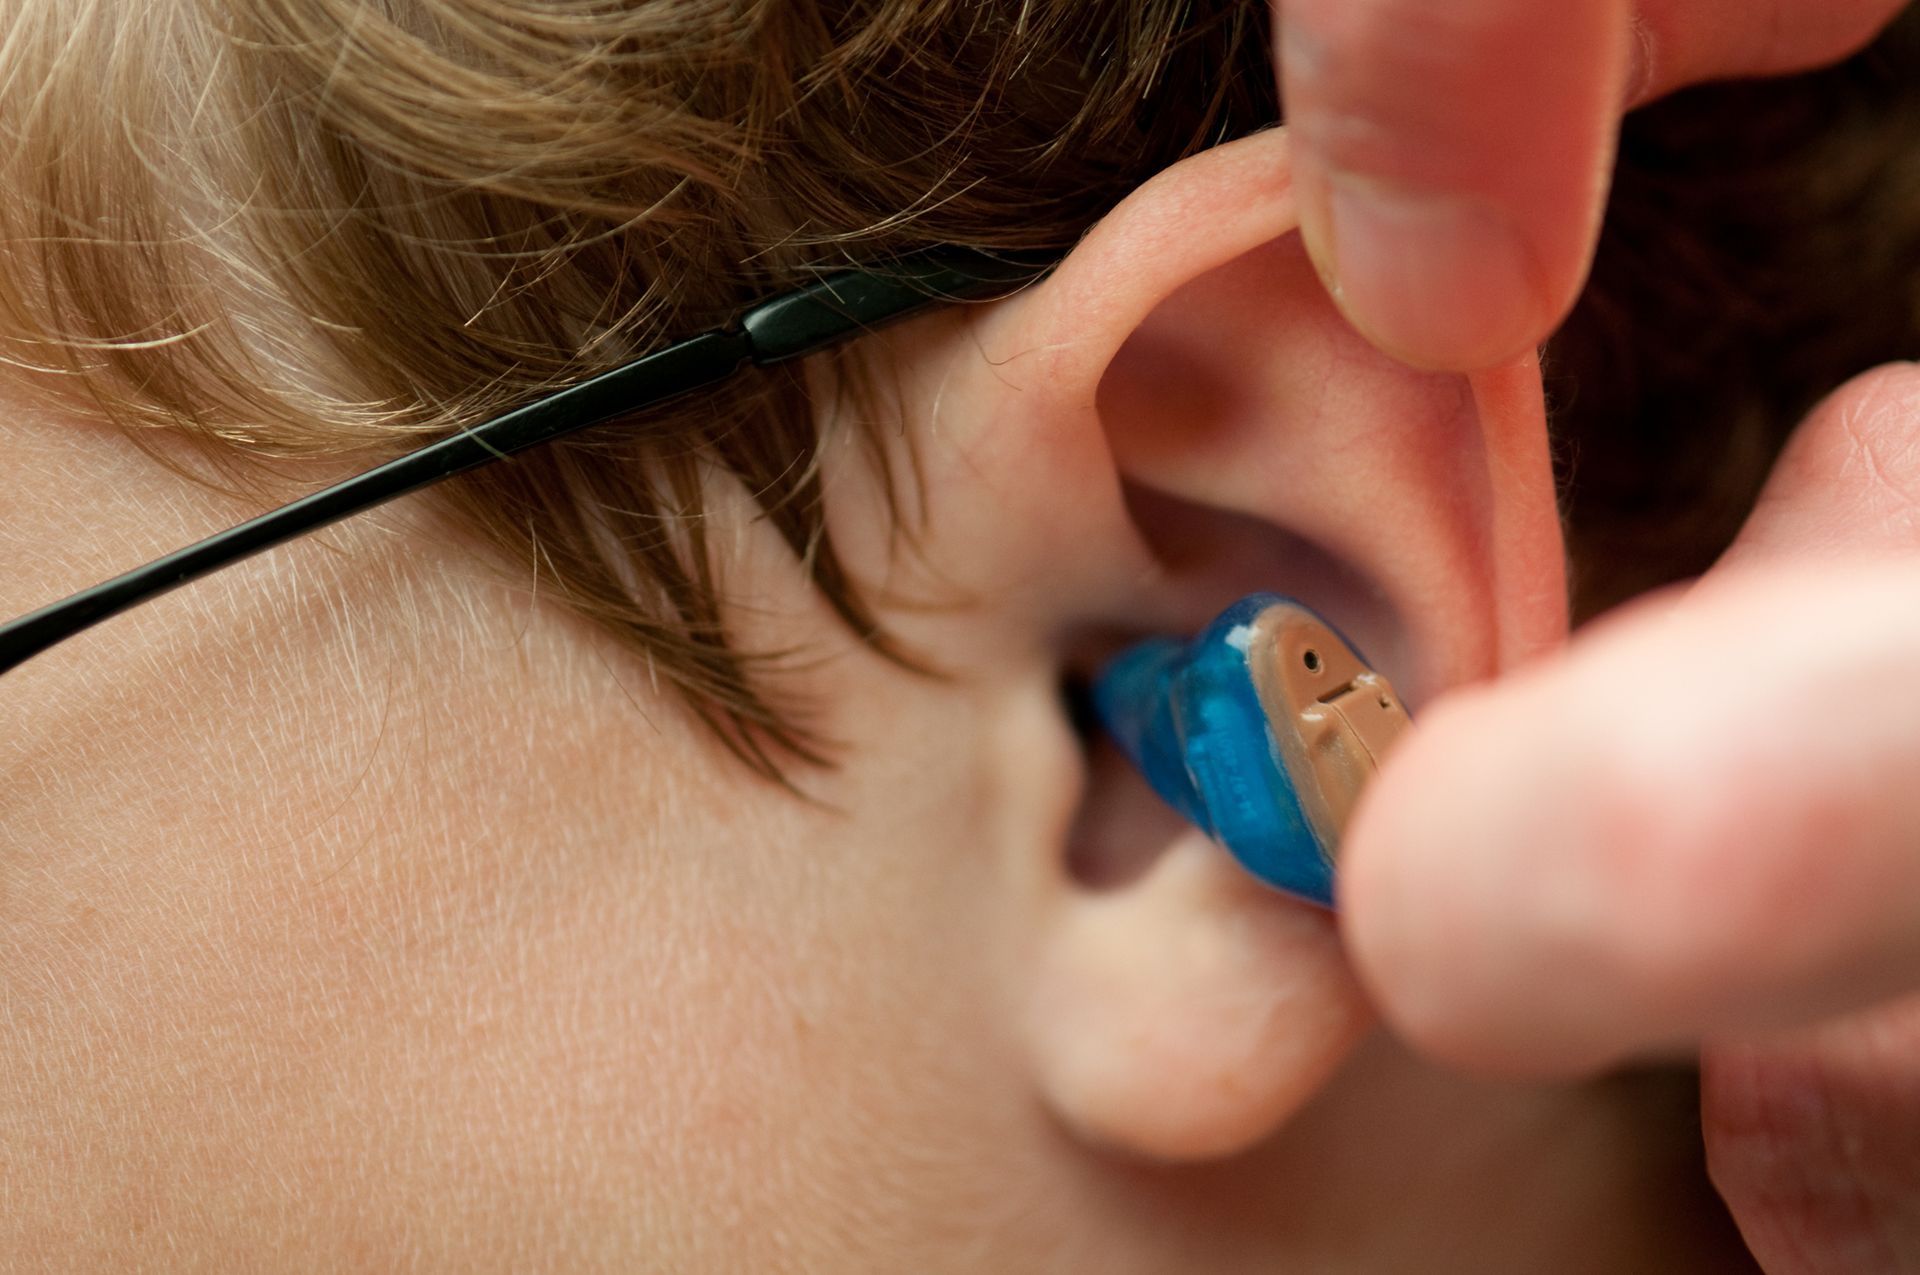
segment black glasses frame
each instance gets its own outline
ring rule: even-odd
[[[95,624],[235,563],[457,475],[509,458],[518,452],[725,382],[748,366],[765,367],[815,352],[943,303],[999,297],[1047,273],[1054,259],[943,246],[872,268],[841,271],[749,308],[731,325],[692,336],[450,436],[0,626],[0,675]]]

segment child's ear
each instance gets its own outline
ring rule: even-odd
[[[1560,640],[1566,627],[1562,546],[1537,367],[1532,359],[1470,378],[1414,372],[1369,348],[1339,316],[1299,245],[1282,131],[1208,150],[1168,170],[1123,201],[1046,281],[999,306],[969,334],[973,371],[943,377],[937,399],[942,444],[964,464],[967,482],[929,484],[940,492],[986,492],[960,541],[982,558],[1041,559],[1030,595],[998,588],[1005,616],[1026,615],[1036,637],[1099,626],[1199,626],[1207,610],[1169,620],[1168,596],[1225,606],[1234,590],[1291,587],[1321,606],[1278,545],[1306,543],[1367,583],[1374,609],[1390,618],[1353,634],[1416,705],[1443,688],[1486,676]],[[1156,836],[1144,869],[1096,885],[1070,861],[1058,826],[1017,839],[1043,860],[1015,863],[1008,893],[1022,912],[1012,994],[1026,1007],[1025,1034],[1039,1087],[1050,1108],[1091,1141],[1158,1158],[1184,1159],[1236,1152],[1270,1134],[1324,1082],[1371,1022],[1343,957],[1333,917],[1245,877],[1226,852],[1177,827]],[[1072,847],[1076,864],[1143,836],[1139,822],[1082,820],[1097,844]],[[1132,799],[1131,778],[1095,777],[1084,806]],[[1009,762],[1011,785],[1050,782]],[[1180,516],[1153,527],[1156,508]]]
[[[1214,1158],[1244,1150],[1271,1134],[1320,1087],[1373,1021],[1340,951],[1332,914],[1279,896],[1247,874],[1196,830],[1174,836],[1142,876],[1108,892],[1068,886],[1057,900],[1034,971],[1027,1028],[1043,1098],[1070,1130],[1094,1144],[1156,1159],[1176,1161]]]

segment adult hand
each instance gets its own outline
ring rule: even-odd
[[[1531,1074],[1580,1074],[1633,1055],[1702,1051],[1709,1164],[1756,1254],[1772,1273],[1920,1270],[1920,463],[1920,368],[1909,365],[1874,371],[1836,392],[1798,431],[1736,546],[1701,582],[1603,621],[1561,655],[1435,706],[1393,755],[1363,802],[1343,847],[1342,922],[1359,969],[1391,1022],[1425,1050],[1471,1066]]]
[[[1455,371],[1493,366],[1542,341],[1567,313],[1588,271],[1608,183],[1620,114],[1628,107],[1681,86],[1711,79],[1799,70],[1836,60],[1861,46],[1903,7],[1903,0],[1276,0],[1279,75],[1294,146],[1294,170],[1306,243],[1349,320],[1384,350],[1414,365]]]

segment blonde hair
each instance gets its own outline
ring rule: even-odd
[[[203,442],[215,458],[351,456],[368,464],[715,321],[823,265],[873,261],[938,242],[1059,252],[1143,178],[1188,154],[1276,118],[1265,0],[94,0],[8,0],[0,53],[0,354],[61,403],[136,432],[161,427]],[[1557,429],[1578,473],[1569,515],[1582,613],[1708,564],[1737,527],[1775,452],[1811,400],[1854,370],[1920,349],[1920,217],[1913,136],[1920,109],[1920,11],[1910,11],[1875,46],[1842,67],[1793,81],[1699,89],[1631,117],[1594,283],[1548,358]],[[792,368],[760,373],[718,394],[521,456],[433,494],[478,538],[652,659],[738,754],[767,774],[819,744],[765,689],[765,655],[730,644],[700,516],[703,466],[739,480],[839,616],[859,635],[895,655],[827,536],[815,468],[819,444],[805,383]]]
[[[65,403],[125,428],[176,430],[226,457],[356,456],[370,463],[715,322],[825,263],[868,262],[937,242],[1062,251],[1130,187],[1184,155],[1276,115],[1259,0],[358,0],[12,0],[0,69],[7,152],[0,188],[0,354]],[[823,523],[814,419],[799,373],[778,369],[619,429],[600,429],[460,481],[442,495],[464,525],[585,613],[646,652],[733,749],[770,774],[784,755],[819,756],[804,723],[777,709],[754,671],[760,658],[729,643],[701,520],[701,468],[715,467],[741,482],[843,621],[888,650],[873,612],[842,568]]]

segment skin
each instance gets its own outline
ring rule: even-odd
[[[901,390],[880,436],[913,444],[925,482],[911,512],[915,552],[890,533],[861,447],[832,446],[826,472],[834,533],[896,630],[942,677],[889,666],[836,627],[768,532],[715,483],[740,642],[804,655],[777,683],[842,744],[838,769],[799,775],[809,801],[752,778],[623,650],[440,527],[431,499],[402,503],[142,608],[8,675],[0,770],[0,1261],[31,1269],[873,1271],[1748,1270],[1703,1180],[1686,1076],[1538,1082],[1474,1080],[1417,1059],[1378,1031],[1330,916],[1257,887],[1071,732],[1057,692],[1062,675],[1140,629],[1190,629],[1251,587],[1298,591],[1375,653],[1416,707],[1558,647],[1566,620],[1538,372],[1529,359],[1472,378],[1412,372],[1369,349],[1324,297],[1295,229],[1285,136],[1272,132],[1196,156],[1136,192],[1044,283],[1002,303],[932,316],[870,339],[861,352]],[[0,415],[0,611],[12,614],[227,524],[259,505],[188,483],[114,435],[23,407]]]
[[[1838,391],[1802,426],[1738,543],[1705,579],[1607,620],[1560,657],[1437,708],[1420,736],[1384,770],[1347,842],[1347,935],[1365,977],[1399,1030],[1433,1055],[1503,1075],[1574,1076],[1626,1057],[1697,1053],[1704,1059],[1706,1132],[1716,1180],[1770,1272],[1899,1270],[1920,1261],[1920,1110],[1915,1107],[1913,990],[1920,985],[1920,858],[1913,853],[1920,817],[1910,782],[1920,755],[1912,705],[1920,593],[1920,454],[1912,442],[1920,401],[1920,371],[1898,366],[1867,374]]]
[[[1435,709],[1414,745],[1394,759],[1351,838],[1344,924],[1364,979],[1398,1030],[1434,1056],[1506,1074],[1575,1075],[1626,1056],[1701,1054],[1714,1175],[1770,1272],[1882,1271],[1920,1266],[1920,1146],[1912,996],[1920,987],[1915,726],[1920,584],[1914,370],[1890,367],[1841,388],[1805,425],[1735,550],[1696,588],[1639,604],[1525,674]],[[1277,0],[1278,55],[1306,242],[1343,313],[1380,348],[1418,367],[1490,366],[1545,339],[1570,308],[1591,262],[1621,111],[1689,83],[1814,68],[1859,49],[1905,6],[1893,0]]]
[[[1905,6],[1903,0],[1555,0],[1275,0],[1278,63],[1288,119],[1298,142],[1296,174],[1305,238],[1344,314],[1379,347],[1416,366],[1461,370],[1497,365],[1544,341],[1572,306],[1592,260],[1621,112],[1678,88],[1711,80],[1789,72],[1833,62],[1858,49]]]

